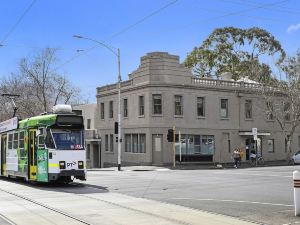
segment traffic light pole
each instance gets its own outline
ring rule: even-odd
[[[175,126],[173,126],[173,166],[175,169],[176,163],[176,153],[175,146],[176,140],[175,139],[176,133]]]

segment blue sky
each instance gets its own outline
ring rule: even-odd
[[[162,51],[180,56],[182,62],[186,56],[195,46],[199,46],[204,39],[216,28],[227,26],[234,26],[244,28],[256,26],[264,28],[273,34],[281,43],[289,55],[295,54],[300,45],[300,0],[267,0],[263,1],[253,0],[177,0],[104,0],[36,0],[32,7],[3,43],[4,47],[0,47],[0,76],[2,77],[18,71],[18,62],[23,57],[30,57],[42,49],[47,47],[58,48],[58,71],[68,77],[73,84],[80,87],[85,98],[89,98],[91,102],[95,102],[96,87],[116,82],[117,78],[117,58],[109,51],[103,47],[94,48],[91,52],[87,50],[96,44],[85,40],[72,38],[74,34],[85,36],[104,42],[121,49],[121,71],[123,80],[128,79],[128,74],[137,68],[140,61],[140,57],[149,52]],[[0,42],[12,28],[26,9],[31,4],[33,0],[1,0],[0,27]],[[146,17],[144,21],[123,32],[119,32],[136,23]],[[151,16],[152,12],[158,12]],[[167,8],[161,9],[168,4]],[[85,51],[76,52],[80,49]]]

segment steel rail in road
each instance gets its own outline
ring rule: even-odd
[[[113,202],[106,200],[100,199],[93,197],[80,194],[77,194],[77,196],[79,196],[90,199],[105,203],[111,205],[116,206],[116,207],[132,211],[138,213],[153,217],[158,218],[174,223],[184,225],[190,225],[190,223],[175,219],[163,216],[149,212],[138,209],[133,208],[126,206]],[[97,187],[97,185],[93,185],[80,183],[75,183],[75,182],[69,185],[80,186],[84,186],[88,188],[104,190],[100,187]],[[65,190],[64,190],[65,192],[70,193],[72,193]],[[164,204],[168,204],[170,203],[166,203]]]
[[[76,217],[69,214],[60,210],[53,208],[42,203],[38,202],[34,200],[18,194],[14,193],[10,191],[5,190],[1,188],[0,187],[0,191],[4,192],[19,198],[35,204],[42,207],[54,212],[55,212],[62,215],[66,217],[87,225],[92,225],[92,224]],[[7,219],[6,216],[5,218]],[[7,221],[10,222],[12,221]],[[14,222],[13,224],[15,224]]]

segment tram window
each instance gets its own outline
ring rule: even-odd
[[[18,147],[18,145],[19,133],[15,132],[17,133],[14,133],[13,149],[17,149]]]
[[[44,136],[43,135],[39,135],[38,138],[38,147],[40,148],[44,148],[45,142]]]
[[[11,132],[8,136],[8,150],[11,150],[13,145],[13,135]]]
[[[19,134],[19,147],[20,149],[24,148],[24,131],[21,131]]]
[[[50,131],[47,131],[47,133],[45,143],[48,148],[55,148],[54,142],[51,135]]]

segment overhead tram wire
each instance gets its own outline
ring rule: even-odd
[[[185,25],[179,27],[179,26],[169,29],[164,29],[164,31],[160,33],[162,33],[179,30],[185,29],[192,26],[202,23],[206,23],[232,16],[240,15],[244,13],[267,7],[269,7],[275,5],[281,4],[281,3],[289,1],[290,0],[282,0],[284,1],[273,2],[275,3],[264,4],[256,7],[248,8],[248,9],[231,12],[226,14],[214,17],[211,18],[198,21]],[[158,34],[159,32],[155,33]]]
[[[241,1],[225,0],[216,0],[219,1],[226,3],[231,3],[240,5],[251,6],[257,6],[260,4],[252,1]],[[296,11],[282,8],[278,9],[278,8],[271,7],[268,7],[264,8],[264,10],[275,11],[275,12],[284,13],[299,15],[300,13],[300,11]]]
[[[17,21],[12,27],[6,34],[3,38],[0,43],[0,46],[3,46],[3,44],[13,32],[23,19],[25,16],[30,10],[36,2],[38,0],[33,0],[31,3],[26,9],[23,13],[19,18]]]
[[[228,17],[242,14],[246,12],[254,11],[255,10],[273,6],[281,4],[285,2],[287,2],[290,0],[285,0],[281,1],[271,3],[265,4],[264,4],[254,7],[253,7],[243,10],[233,12],[218,16],[205,20],[200,21],[188,24],[181,27],[180,29],[184,29],[191,26],[196,25],[194,24],[205,23],[210,22],[215,20],[224,18]],[[98,47],[98,45],[95,45],[88,49],[84,52],[78,55],[76,55],[59,66],[55,69],[58,69],[73,61],[74,60],[79,57]],[[164,32],[172,30],[180,30],[177,28],[173,29],[169,29],[169,30],[164,29]]]
[[[156,14],[157,14],[170,6],[176,3],[179,0],[175,0],[171,2],[155,11],[146,16],[140,20],[129,26],[116,33],[111,36],[106,40],[104,41],[107,41],[112,39],[116,37],[117,36],[122,35],[120,34],[124,33],[134,27],[148,19]]]
[[[136,22],[126,27],[112,35],[103,41],[100,42],[107,44],[106,42],[126,32],[136,26],[140,24],[146,20],[159,13],[172,5],[179,1],[180,0],[174,0],[172,1],[158,9],[152,12]],[[64,66],[76,59],[99,47],[99,45],[94,45],[83,52],[74,56],[62,64],[55,68],[55,70],[59,69]]]

